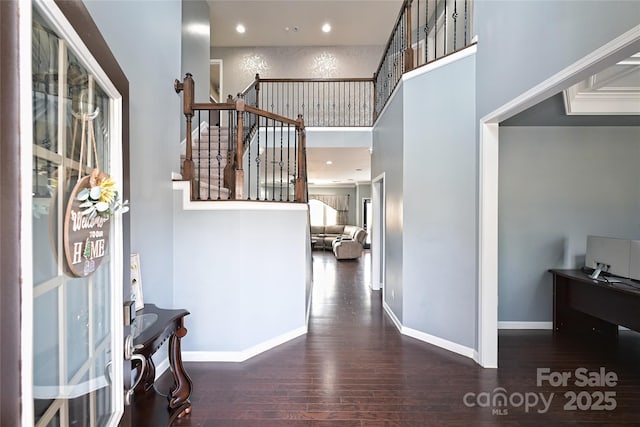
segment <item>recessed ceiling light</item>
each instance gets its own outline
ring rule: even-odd
[[[236,27],[236,31],[241,34],[245,33],[246,29],[243,24],[238,24]]]
[[[325,162],[327,163],[325,164],[330,165],[334,163],[330,160],[329,160]]]
[[[322,27],[322,31],[326,33],[329,33],[331,30],[332,29],[330,24],[329,23],[325,23]]]

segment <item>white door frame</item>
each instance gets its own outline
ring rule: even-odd
[[[383,290],[383,302],[384,300],[384,283],[386,267],[385,262],[385,226],[386,222],[385,217],[385,174],[383,173],[372,180],[372,196],[373,224],[371,224],[371,286],[372,290]]]
[[[225,102],[223,84],[223,60],[221,59],[210,59],[210,74],[211,72],[211,66],[216,65],[220,66],[219,67],[219,77],[218,75],[219,83],[219,97],[220,99],[216,102],[221,103]],[[209,92],[209,96],[211,99],[211,95]],[[210,76],[210,80],[211,80],[211,74]],[[210,81],[209,83],[210,86]]]
[[[37,4],[39,12],[51,22],[67,45],[81,61],[107,96],[112,100],[109,113],[111,137],[110,150],[110,174],[120,185],[118,192],[122,195],[122,96],[109,77],[61,11],[53,1],[45,0],[35,0],[22,9],[19,20],[20,44],[20,81],[30,81],[32,72],[32,3]],[[22,425],[34,425],[33,348],[34,324],[32,257],[33,252],[32,207],[32,177],[30,172],[22,174],[21,193],[22,202],[21,247],[21,273],[22,277],[21,296],[21,345]],[[106,423],[110,426],[119,424],[124,412],[124,399],[123,382],[124,374],[123,357],[123,324],[120,305],[123,300],[123,285],[122,280],[123,262],[123,226],[121,217],[115,215],[112,220],[110,265],[112,281],[109,297],[113,304],[110,328],[113,344],[111,348],[113,361],[111,375],[113,386],[112,404],[114,409]],[[21,122],[21,163],[23,171],[32,171],[33,144],[32,123],[33,119],[32,96],[32,86],[24,84],[20,86]]]
[[[499,123],[504,120],[529,108],[599,71],[624,59],[640,50],[640,24],[620,36],[577,61],[568,67],[482,118],[479,124],[479,224],[478,247],[478,354],[477,361],[482,367],[497,368],[498,356],[498,257],[498,177],[499,155]]]

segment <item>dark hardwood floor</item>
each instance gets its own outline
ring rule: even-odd
[[[469,359],[401,335],[382,310],[380,291],[370,291],[368,285],[369,257],[354,261],[338,261],[328,252],[314,252],[314,285],[313,302],[308,334],[242,363],[185,363],[194,383],[192,415],[175,423],[181,426],[411,426],[449,425],[468,426],[514,425],[547,426],[570,425],[640,425],[640,334],[628,331],[622,332],[617,341],[603,341],[591,338],[555,335],[548,331],[502,331],[499,336],[499,369],[483,369]],[[566,386],[537,385],[537,370],[546,368],[552,380],[562,375],[571,374]],[[595,382],[602,368],[606,373],[596,386],[575,385],[584,376],[578,368],[584,368],[588,377]],[[157,384],[161,388],[169,376],[166,372]]]

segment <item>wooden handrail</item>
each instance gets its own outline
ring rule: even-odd
[[[401,19],[406,9],[410,8],[413,0],[404,0],[397,17],[395,22],[396,22],[392,30],[384,49],[383,50],[383,54],[376,71],[374,74],[374,80],[379,73],[384,63],[386,56],[387,51],[389,50],[393,42],[394,36],[400,23],[401,23]]]
[[[361,77],[359,78],[260,78],[259,81],[265,83],[285,83],[308,82],[372,82],[374,77]]]
[[[298,125],[301,123],[297,120],[287,119],[286,117],[257,108],[244,104],[244,108],[246,112],[247,111],[263,117],[282,122],[286,124],[294,125]]]
[[[235,102],[230,103],[195,103],[191,104],[192,110],[230,110],[235,108]]]

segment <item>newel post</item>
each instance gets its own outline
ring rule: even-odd
[[[243,119],[245,108],[245,102],[243,96],[239,95],[235,102],[237,117],[237,137],[235,151],[235,177],[234,184],[232,188],[233,194],[233,199],[239,200],[243,199],[244,178],[243,163]]]
[[[414,50],[412,46],[412,27],[411,29],[412,22],[411,9],[413,0],[408,0],[406,3],[406,48],[404,54],[405,63],[404,64],[404,72],[412,71],[414,67]]]
[[[193,113],[194,91],[194,81],[191,73],[186,73],[183,83],[176,79],[174,82],[174,88],[177,93],[183,92],[183,110],[186,121],[186,146],[185,159],[183,162],[182,174],[184,180],[190,181],[191,185],[191,196],[192,198],[197,194],[192,151],[192,123]]]
[[[306,135],[303,116],[299,113],[296,128],[298,135],[298,139],[299,143],[297,161],[297,176],[295,184],[295,201],[297,202],[306,203],[308,195],[307,186],[306,153]]]

